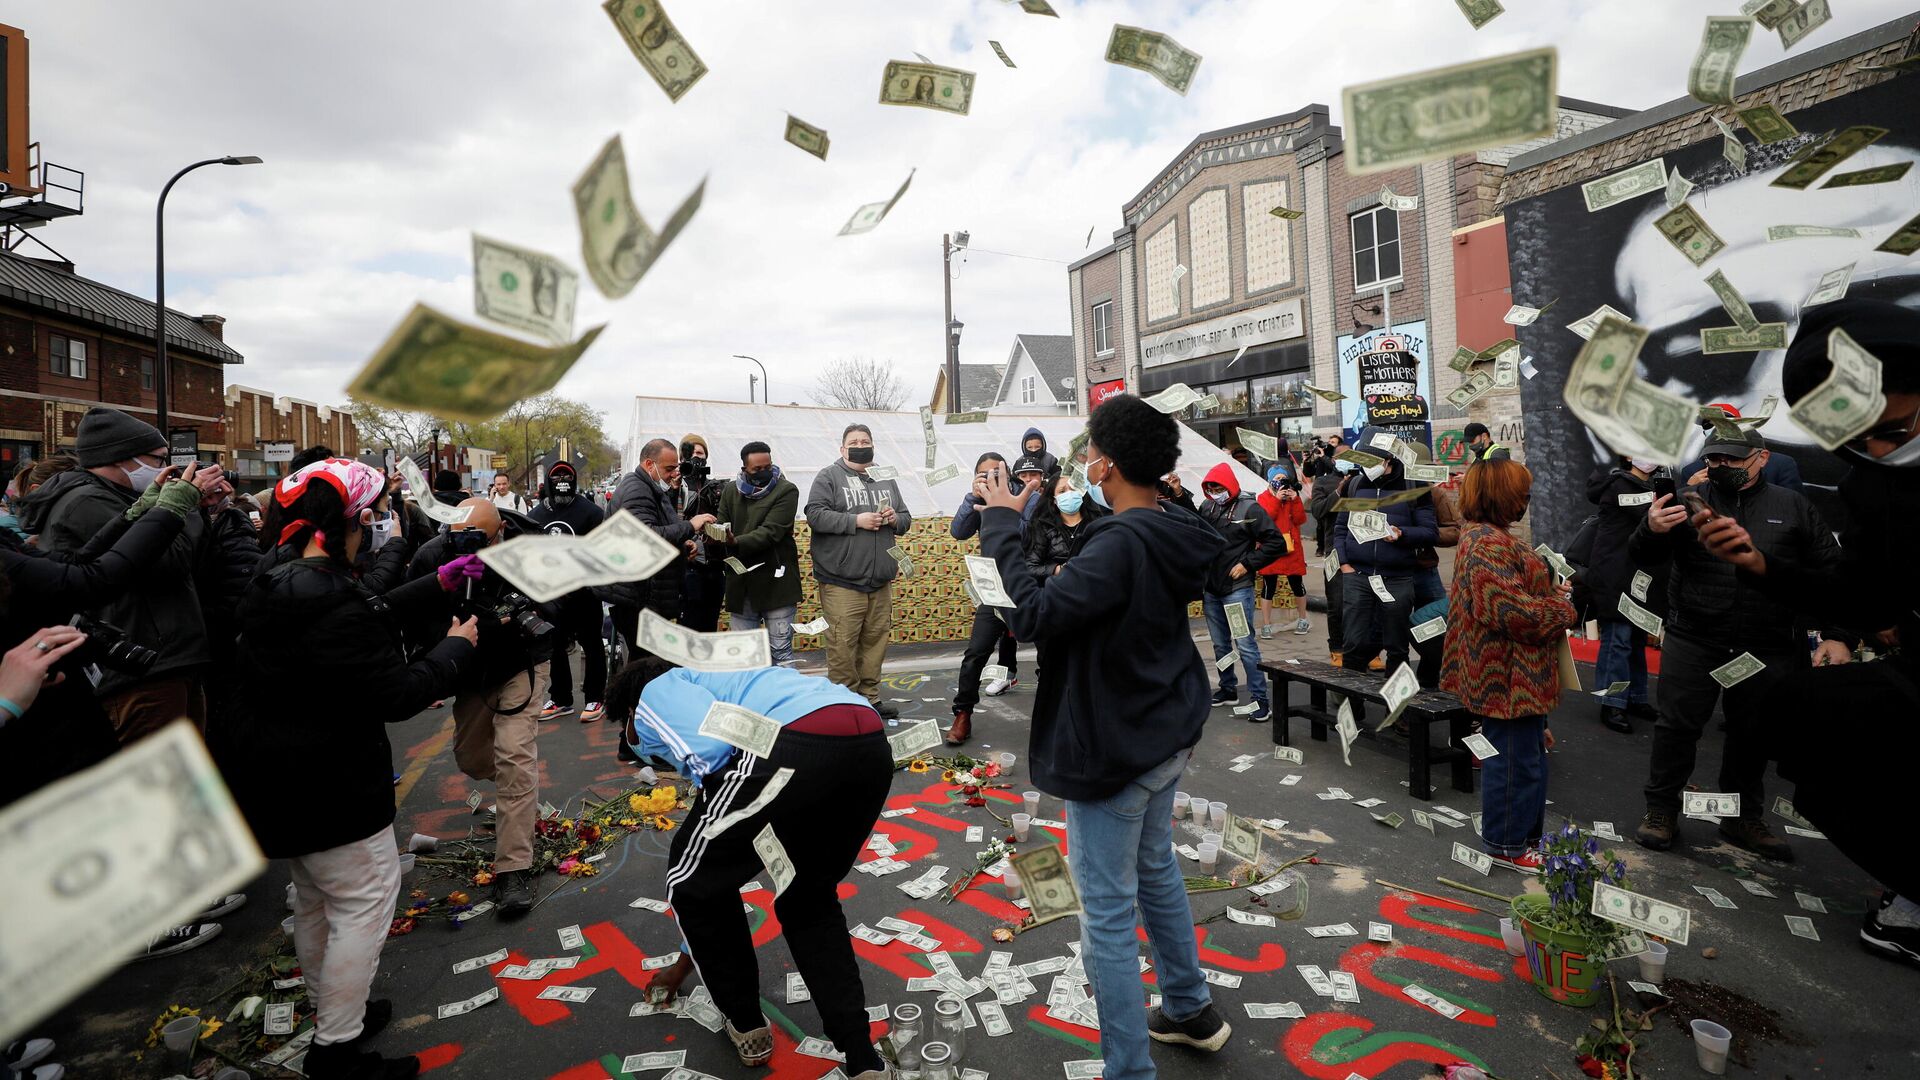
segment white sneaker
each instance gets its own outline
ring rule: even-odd
[[[1008,679],[1001,678],[993,680],[984,687],[982,692],[987,696],[1000,696],[1007,692],[1013,682]]]
[[[205,944],[220,933],[222,928],[220,923],[203,923],[203,924],[177,926],[157,936],[152,940],[144,953],[134,956],[135,960],[154,959],[179,953]]]
[[[1311,632],[1311,622],[1306,618],[1302,617],[1295,622],[1292,632],[1298,635],[1305,635]]]

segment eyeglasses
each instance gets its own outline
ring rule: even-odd
[[[1846,441],[1842,445],[1863,454],[1870,454],[1866,445],[1870,440],[1897,445],[1904,445],[1916,435],[1915,429],[1920,423],[1920,409],[1917,409],[1913,417],[1904,423],[1895,422],[1879,426],[1869,430]]]

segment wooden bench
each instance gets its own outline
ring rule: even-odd
[[[1378,739],[1366,718],[1367,702],[1386,703],[1382,693],[1385,677],[1368,671],[1352,671],[1315,660],[1268,660],[1259,666],[1272,682],[1272,729],[1274,745],[1290,745],[1289,721],[1296,715],[1310,720],[1312,739],[1326,742],[1329,728],[1337,723],[1337,702],[1330,710],[1327,697],[1330,691],[1349,700],[1362,738]],[[1417,799],[1432,799],[1430,770],[1437,761],[1450,763],[1452,788],[1463,793],[1476,790],[1471,754],[1461,742],[1472,730],[1472,715],[1455,696],[1439,690],[1422,690],[1407,702],[1400,715],[1410,725],[1408,761],[1410,793]],[[1429,730],[1434,723],[1444,723],[1447,736],[1445,747],[1432,748]],[[1288,690],[1293,683],[1306,685],[1308,703],[1294,704]]]

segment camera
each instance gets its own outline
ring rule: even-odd
[[[489,538],[485,532],[476,528],[453,530],[447,534],[449,548],[457,556],[478,554],[488,546]]]
[[[143,676],[149,672],[159,657],[158,651],[129,641],[124,630],[105,622],[91,618],[83,613],[74,615],[68,624],[87,635],[86,641],[57,663],[54,670],[80,673],[90,666],[126,675]]]
[[[682,480],[696,489],[704,487],[711,474],[711,466],[705,459],[695,459],[692,452],[697,444],[690,442],[683,442],[680,447],[681,473]]]
[[[511,626],[525,640],[536,643],[542,642],[554,631],[554,626],[543,617],[537,604],[524,594],[508,586],[490,572],[480,578],[478,586],[470,586],[471,592],[458,603],[458,612],[463,617],[475,617],[483,626],[496,623]]]

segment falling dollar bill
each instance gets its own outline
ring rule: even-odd
[[[697,671],[732,672],[751,670],[771,666],[769,640],[764,627],[751,630],[704,633],[687,629],[649,610],[641,610],[638,626],[639,647],[665,660]]]
[[[1785,118],[1774,105],[1763,104],[1745,109],[1736,110],[1736,114],[1747,129],[1752,132],[1762,144],[1770,144],[1798,136],[1800,132]]]
[[[1733,104],[1735,74],[1741,56],[1749,41],[1754,21],[1746,16],[1732,17],[1709,16],[1706,20],[1699,49],[1689,68],[1688,88],[1691,96],[1703,102],[1726,105]]]
[[[645,221],[632,198],[621,137],[617,134],[609,140],[573,187],[576,216],[581,231],[583,262],[596,285],[605,296],[615,300],[628,294],[691,220],[704,198],[705,178],[679,206],[657,235]]]
[[[843,236],[863,234],[871,231],[881,223],[907,191],[918,168],[912,170],[891,198],[883,202],[866,204],[858,208],[837,235]]]
[[[1347,521],[1347,531],[1357,543],[1369,543],[1386,538],[1391,527],[1385,514],[1378,511],[1356,511],[1349,514]]]
[[[715,701],[710,707],[698,728],[698,733],[736,746],[762,758],[770,755],[780,732],[780,726],[777,721],[729,702]]]
[[[1830,20],[1831,14],[1827,0],[1804,0],[1782,18],[1776,27],[1784,49],[1790,49],[1815,30]]]
[[[1463,346],[1457,346],[1455,353],[1449,361],[1450,369],[1463,374],[1471,372],[1473,367],[1482,359],[1477,351]]]
[[[1226,605],[1224,613],[1228,623],[1231,635],[1236,641],[1250,636],[1251,631],[1244,605],[1236,602]]]
[[[1664,189],[1668,183],[1664,158],[1655,158],[1629,168],[1583,184],[1581,190],[1588,212],[1595,212]]]
[[[1829,334],[1827,354],[1833,365],[1826,379],[1790,409],[1791,417],[1827,450],[1835,449],[1876,422],[1885,409],[1886,400],[1882,392],[1882,371],[1880,361],[1838,327]]]
[[[1618,612],[1635,626],[1652,636],[1660,636],[1663,628],[1663,620],[1652,612],[1641,607],[1625,594],[1621,594],[1617,607]]]
[[[830,140],[826,131],[800,120],[789,113],[784,136],[784,140],[823,161],[827,160],[830,144]]]
[[[1258,864],[1262,840],[1262,834],[1255,824],[1237,815],[1229,814],[1222,838],[1222,849],[1231,855],[1253,865]]]
[[[1380,201],[1390,209],[1403,212],[1417,209],[1419,202],[1419,195],[1402,196],[1397,194],[1389,187],[1383,187],[1379,195]]]
[[[1724,271],[1717,270],[1706,279],[1706,283],[1718,297],[1722,305],[1741,330],[1751,332],[1758,328],[1760,322],[1751,307],[1725,275]]]
[[[1370,815],[1375,821],[1391,829],[1398,829],[1403,825],[1405,820],[1403,816],[1395,812],[1384,815],[1375,813]]]
[[[681,551],[625,510],[619,510],[586,536],[545,533],[521,536],[481,550],[481,560],[537,603],[546,603],[584,588],[646,579],[677,560]]]
[[[949,464],[926,472],[924,476],[924,480],[928,487],[933,487],[957,479],[960,475],[959,465]]]
[[[1279,458],[1279,447],[1277,438],[1264,433],[1244,428],[1236,428],[1236,434],[1241,445],[1263,459],[1273,461]]]
[[[1901,255],[1912,255],[1916,250],[1920,250],[1920,214],[1905,223],[1874,250]]]
[[[1741,8],[1741,14],[1750,16],[1765,29],[1775,30],[1783,19],[1795,9],[1798,0],[1748,0]]]
[[[993,558],[979,555],[965,556],[970,583],[984,605],[1011,609],[1017,606],[1007,592],[1000,574],[998,565]]]
[[[976,73],[924,63],[889,61],[884,69],[883,84],[879,99],[880,104],[918,107],[965,116],[969,112]]]
[[[657,0],[607,0],[603,7],[620,31],[634,55],[672,100],[677,102],[708,70],[677,30]]]
[[[1504,12],[1503,6],[1496,0],[1454,0],[1475,30],[1480,29]]]
[[[1340,739],[1343,762],[1346,766],[1351,767],[1350,751],[1353,743],[1358,738],[1358,725],[1354,716],[1350,700],[1343,698],[1337,712],[1337,718],[1335,728]],[[1347,796],[1341,795],[1333,797],[1342,798]]]
[[[1503,322],[1509,325],[1524,326],[1532,325],[1547,310],[1552,307],[1555,302],[1551,301],[1546,305],[1536,308],[1514,303],[1503,317]]]
[[[1683,945],[1687,945],[1690,926],[1690,911],[1683,907],[1622,889],[1604,882],[1594,882],[1591,913],[1612,922]]]
[[[1744,652],[1732,660],[1710,672],[1711,677],[1724,688],[1731,688],[1765,669],[1765,663],[1748,652]]]
[[[1704,221],[1691,205],[1684,203],[1656,219],[1654,224],[1661,234],[1695,266],[1701,266],[1725,248],[1725,243]]]
[[[1888,129],[1869,125],[1857,125],[1841,130],[1802,159],[1792,164],[1771,182],[1771,186],[1803,190],[1842,161],[1877,141],[1888,133]]]
[[[1495,387],[1495,378],[1491,373],[1476,371],[1469,374],[1460,387],[1449,393],[1446,399],[1449,404],[1459,409],[1463,409]]]
[[[1475,757],[1483,761],[1499,756],[1500,752],[1497,748],[1484,734],[1474,733],[1463,737],[1462,744],[1470,750]]]
[[[1695,185],[1676,169],[1670,169],[1664,195],[1667,205],[1670,209],[1682,205]]]
[[[1383,685],[1381,691],[1388,709],[1387,717],[1382,726],[1396,720],[1404,707],[1419,691],[1418,679],[1410,664],[1404,662],[1396,668]]]
[[[1803,303],[1803,307],[1813,306],[1834,301],[1845,296],[1849,288],[1854,269],[1856,264],[1851,263],[1844,267],[1829,271],[1822,275],[1813,290]]]
[[[1862,235],[1857,228],[1804,225],[1778,225],[1767,227],[1767,241],[1774,242],[1791,239],[1820,238],[1858,238]]]
[[[370,359],[348,387],[348,393],[374,403],[477,423],[492,419],[517,402],[552,389],[596,339],[605,326],[596,326],[571,345],[545,347],[462,323],[426,305],[417,303]],[[413,489],[423,501],[429,496],[425,486]]]
[[[1186,408],[1201,399],[1202,395],[1182,383],[1175,383],[1164,390],[1146,399],[1146,403],[1164,414],[1170,414]]]
[[[1663,464],[1679,464],[1683,447],[1694,431],[1694,405],[1636,377],[1636,358],[1649,333],[1643,328],[1606,317],[1576,358],[1569,375],[1563,396],[1573,412],[1614,452],[1655,460]]]
[[[536,335],[555,344],[571,341],[579,279],[578,274],[551,256],[483,237],[476,233],[472,238],[474,264],[475,310],[480,317]]]
[[[1447,624],[1444,616],[1436,616],[1435,618],[1413,625],[1410,631],[1414,641],[1418,643],[1423,643],[1446,632]]]
[[[998,57],[1007,68],[1017,68],[1017,66],[1012,60],[1000,42],[990,39],[988,43]]]
[[[1624,323],[1631,323],[1633,318],[1603,303],[1598,309],[1581,319],[1569,324],[1565,327],[1584,340],[1590,340],[1602,319],[1610,317]]]
[[[755,836],[752,845],[773,880],[775,897],[780,896],[794,881],[796,872],[794,865],[777,835],[773,823],[768,823]]]
[[[1269,214],[1286,220],[1296,220],[1304,216],[1304,211],[1277,205],[1269,210]]]
[[[415,497],[415,503],[426,516],[438,523],[452,525],[462,524],[469,520],[473,511],[472,506],[452,506],[441,502],[432,496],[427,480],[418,465],[410,458],[404,455],[397,455],[395,459],[395,469]]]
[[[905,726],[887,737],[895,762],[909,760],[941,744],[943,740],[943,735],[938,725],[930,720],[923,720]]]
[[[1906,161],[1893,165],[1882,166],[1836,174],[1822,185],[1822,189],[1833,188],[1866,186],[1890,182],[1903,178],[1911,169],[1913,162]]]
[[[1558,112],[1556,92],[1557,51],[1552,47],[1495,57],[1346,88],[1342,92],[1346,123],[1347,169],[1351,175],[1363,175],[1488,147],[1510,145],[1553,134]]]
[[[1035,926],[1060,918],[1077,915],[1081,912],[1081,903],[1065,858],[1057,846],[1047,845],[1015,855],[1010,859],[1032,909]]]
[[[1111,33],[1105,56],[1107,62],[1148,72],[1164,85],[1182,95],[1186,94],[1201,60],[1200,56],[1186,49],[1167,35],[1134,27],[1116,24]]]

